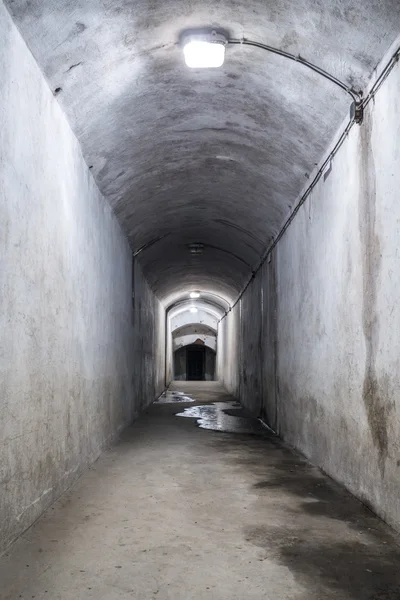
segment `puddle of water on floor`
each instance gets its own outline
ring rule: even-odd
[[[159,404],[172,403],[180,403],[184,402],[187,403],[191,402],[195,402],[195,399],[190,396],[178,391],[171,391],[167,390],[154,402]]]
[[[238,402],[216,402],[211,404],[185,408],[183,412],[175,414],[176,416],[185,417],[196,418],[198,426],[201,428],[231,433],[249,434],[258,435],[268,435],[267,429],[264,426],[258,419],[253,417],[239,416],[243,409]],[[239,412],[239,415],[234,414]]]

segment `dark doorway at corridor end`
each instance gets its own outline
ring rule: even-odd
[[[208,347],[200,343],[195,343],[177,349],[174,353],[174,380],[195,381],[205,380],[210,381],[215,380],[215,373],[216,353]]]

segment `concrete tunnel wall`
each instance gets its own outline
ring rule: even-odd
[[[400,67],[398,63],[368,106],[363,125],[353,127],[332,163],[332,171],[318,183],[273,251],[270,262],[266,261],[241,300],[220,325],[224,351],[219,369],[226,387],[256,414],[261,416],[286,440],[346,487],[395,528],[400,529],[400,413],[399,402],[400,380],[400,305],[398,301],[400,278],[400,98]]]
[[[76,478],[138,413],[163,387],[164,316],[162,308],[144,279],[139,266],[135,270],[135,311],[132,310],[132,253],[110,208],[99,192],[81,155],[80,147],[38,67],[4,7],[0,1],[0,70],[2,74],[0,101],[0,261],[0,551],[30,525]]]

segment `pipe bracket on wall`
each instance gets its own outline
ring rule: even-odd
[[[362,124],[364,115],[364,106],[362,101],[361,100],[359,101],[355,101],[351,104],[350,109],[350,119],[355,121],[356,124]]]

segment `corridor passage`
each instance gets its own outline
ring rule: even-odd
[[[186,408],[216,402],[227,402],[233,416],[232,399],[216,382],[182,382],[169,388],[193,397],[179,397],[186,402],[154,403],[123,436],[120,442],[105,453],[11,548],[0,560],[1,599],[118,600],[132,598],[143,600],[397,600],[400,596],[400,549],[392,532],[360,503],[262,428],[255,428],[256,434],[229,433],[199,428],[194,419],[174,416]]]

